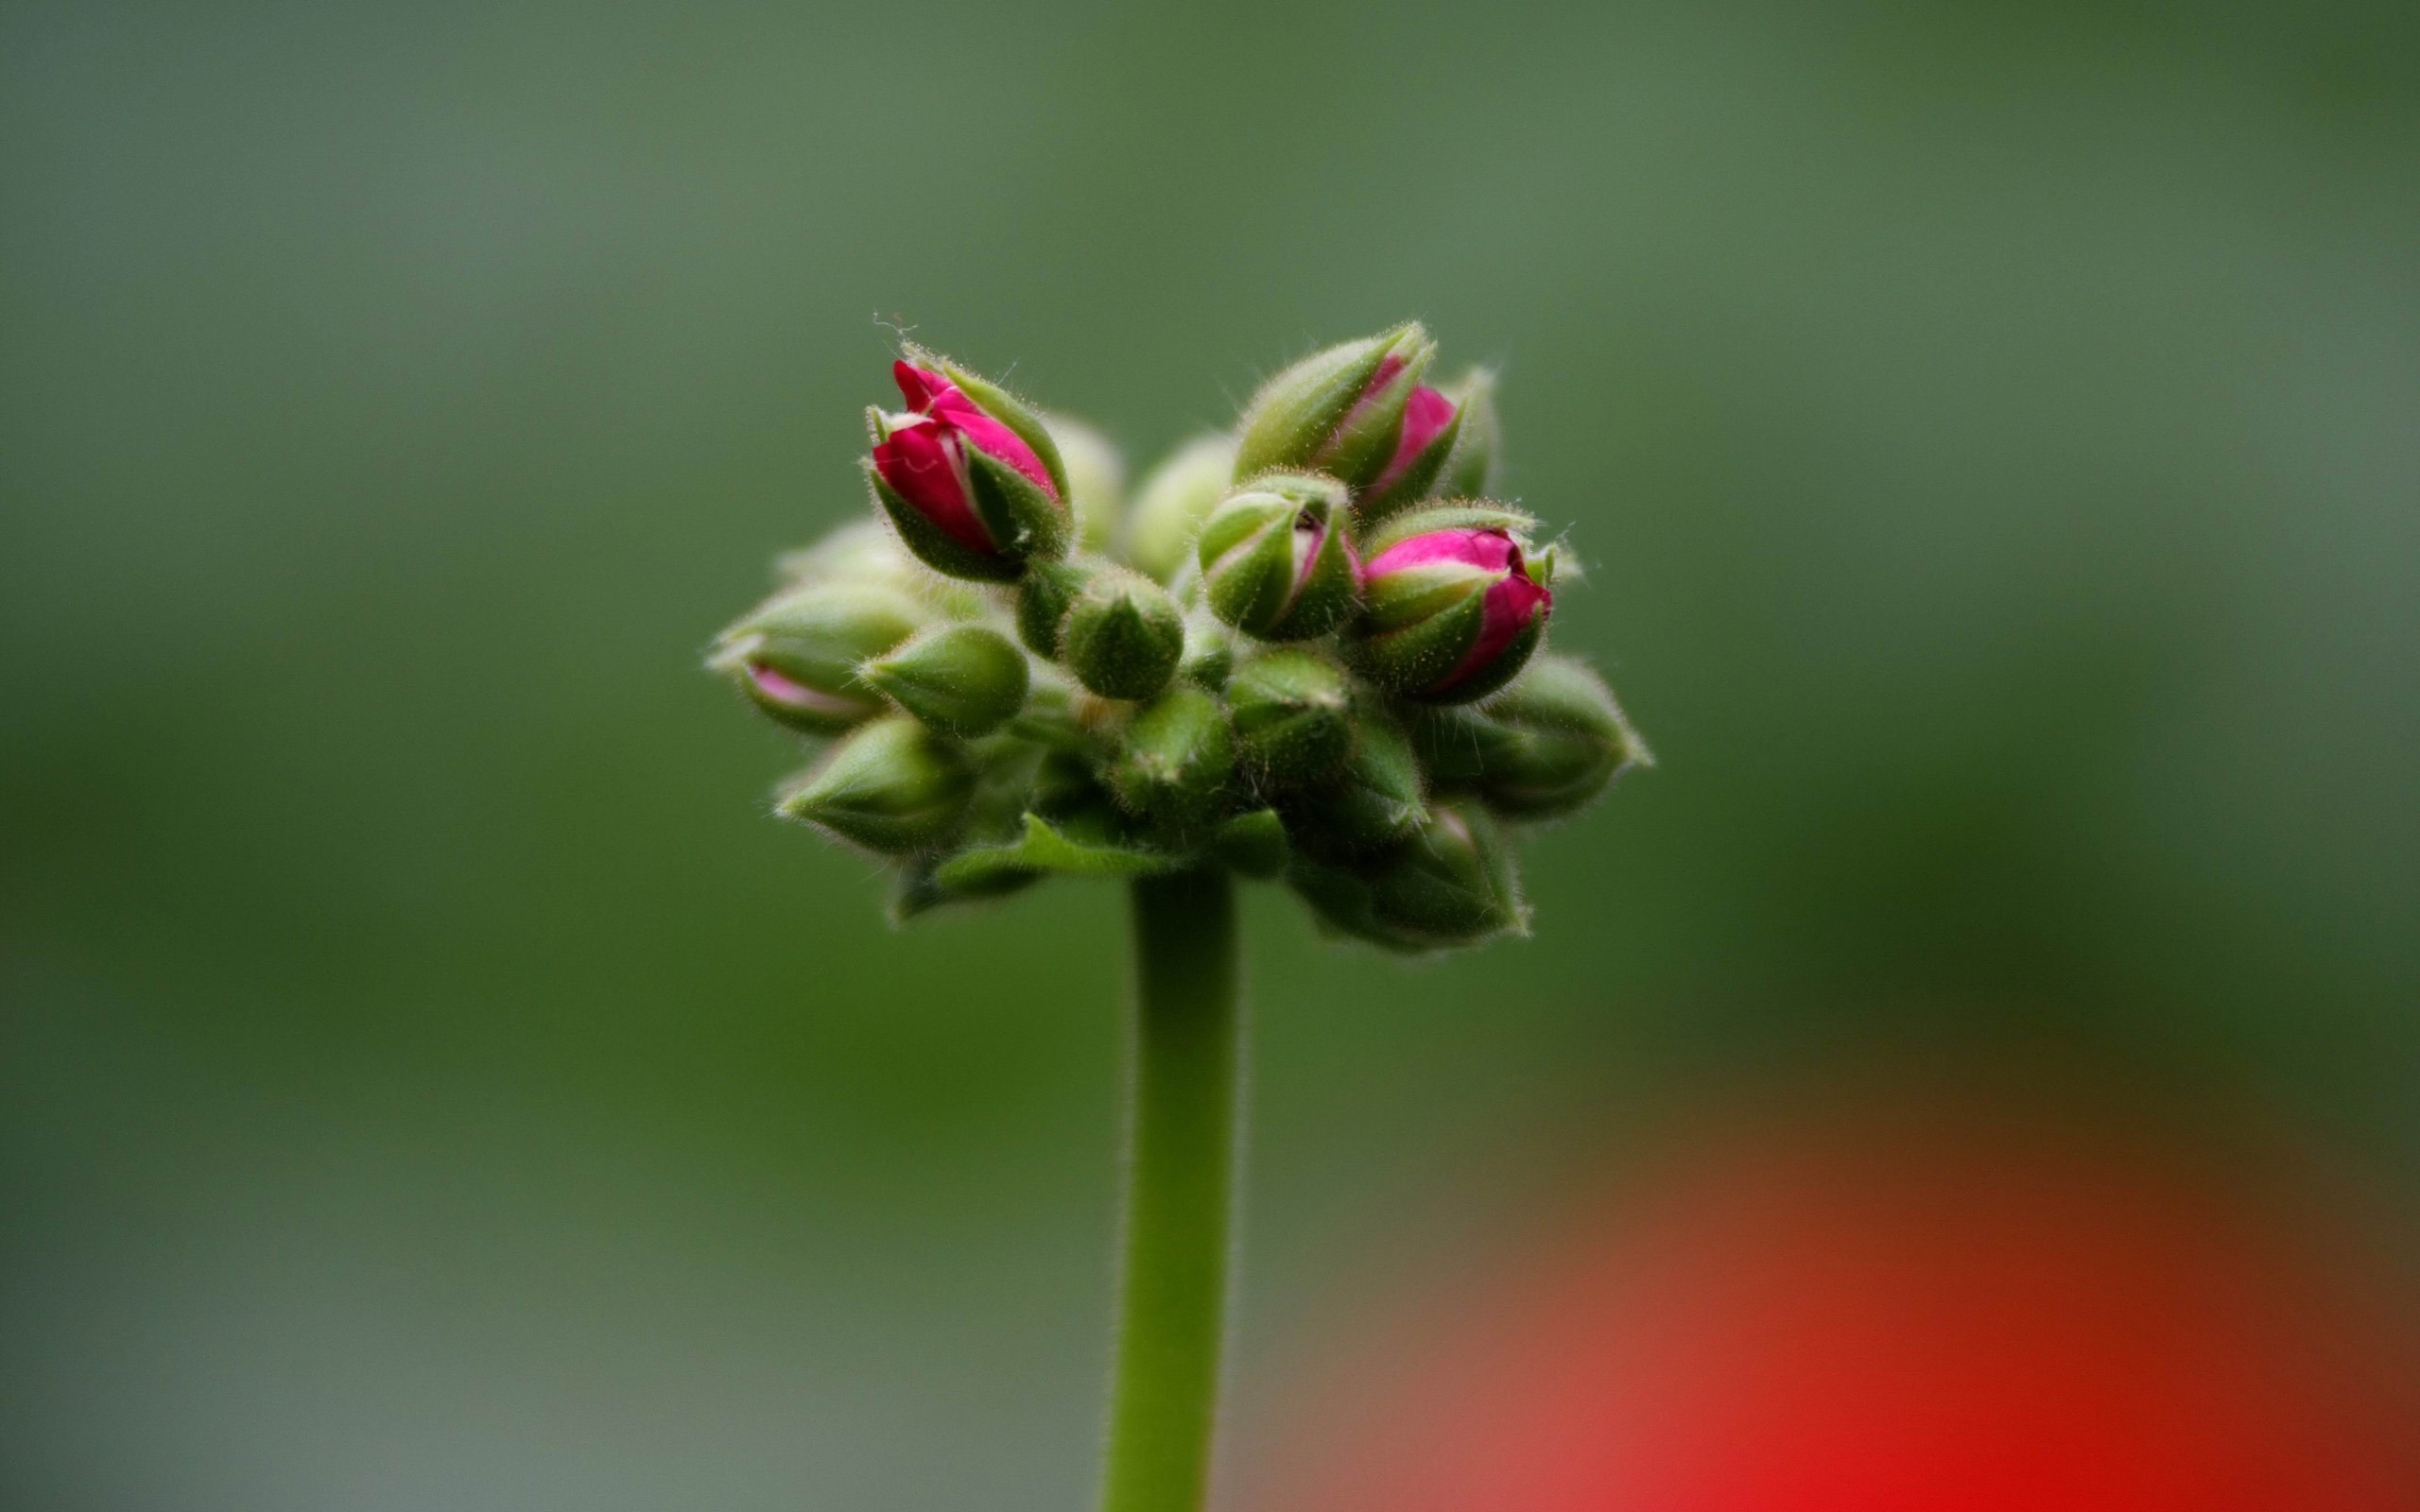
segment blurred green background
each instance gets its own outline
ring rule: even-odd
[[[1123,911],[1114,889],[1062,884],[994,912],[890,935],[870,868],[766,816],[789,749],[697,667],[706,638],[761,590],[770,555],[864,507],[854,461],[897,325],[1110,430],[1144,463],[1309,346],[1420,316],[1459,361],[1500,361],[1512,490],[1572,534],[1591,580],[1561,602],[1557,637],[1606,665],[1664,764],[1530,849],[1536,939],[1421,968],[1322,946],[1282,896],[1247,905],[1258,1043],[1239,1418],[1374,1268],[1453,1246],[1707,1090],[1954,1046],[2272,1121],[2388,1194],[2420,1191],[2420,14],[2404,6],[128,6],[28,2],[0,12],[0,1501],[23,1508],[1068,1508],[1088,1498],[1105,1346]]]

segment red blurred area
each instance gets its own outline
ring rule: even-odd
[[[1349,1350],[1291,1405],[1296,1444],[1247,1500],[1272,1512],[2403,1512],[2420,1507],[2420,1442],[2398,1287],[2353,1274],[2342,1227],[2313,1204],[2254,1198],[2238,1183],[2129,1142],[2031,1120],[1903,1114],[1808,1117],[1696,1145],[1558,1238],[1393,1308],[1377,1343]]]

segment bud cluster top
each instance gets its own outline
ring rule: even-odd
[[[1492,375],[1479,369],[1431,387],[1434,342],[1412,323],[1305,356],[1261,386],[1229,434],[1188,441],[1143,479],[1128,506],[1123,461],[1097,430],[1044,410],[948,358],[910,346],[892,368],[902,407],[871,410],[865,472],[876,513],[781,559],[779,591],[718,636],[708,662],[763,713],[820,746],[814,763],[780,789],[779,810],[895,867],[894,918],[1015,891],[1054,873],[1131,876],[1211,865],[1289,884],[1328,931],[1409,954],[1461,947],[1528,928],[1508,828],[1571,816],[1650,756],[1601,678],[1578,660],[1545,651],[1558,561],[1530,514],[1492,498],[1500,450]]]

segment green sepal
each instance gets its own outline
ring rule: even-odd
[[[957,886],[940,882],[933,863],[924,859],[900,871],[887,913],[893,926],[904,926],[939,908],[955,904],[988,902],[1021,892],[1043,879],[1040,871],[1005,869]]]
[[[1082,685],[1103,697],[1132,700],[1151,698],[1168,685],[1182,655],[1185,639],[1182,610],[1165,589],[1145,576],[1121,568],[1107,568],[1094,575],[1075,597],[1065,614],[1062,642],[1063,662]]]
[[[1456,440],[1433,483],[1432,491],[1439,496],[1456,499],[1480,499],[1495,493],[1501,441],[1500,421],[1495,401],[1496,375],[1490,369],[1473,369],[1449,394],[1457,405]]]
[[[782,794],[776,807],[783,816],[806,821],[841,839],[883,854],[903,854],[935,847],[949,837],[964,816],[975,792],[977,773],[963,747],[905,716],[890,716],[867,723],[834,747],[824,761]]]
[[[935,571],[946,576],[976,581],[1012,582],[1021,575],[1022,563],[1013,556],[972,549],[941,529],[884,482],[869,457],[861,463],[878,506],[908,551]]]
[[[1121,806],[1156,823],[1183,829],[1208,819],[1223,802],[1234,767],[1233,743],[1225,715],[1217,699],[1192,685],[1178,684],[1139,711],[1124,731],[1124,747],[1108,772],[1111,787]]]
[[[1356,512],[1364,528],[1436,493],[1436,484],[1461,430],[1462,415],[1459,412],[1384,489],[1366,491],[1356,500]]]
[[[1275,810],[1263,808],[1238,815],[1220,823],[1208,839],[1208,849],[1215,857],[1238,873],[1256,880],[1272,880],[1284,872],[1291,853],[1285,824]]]
[[[920,721],[943,732],[968,738],[987,734],[1011,719],[1024,704],[1028,687],[1028,665],[1024,654],[1001,633],[983,625],[961,623],[930,628],[860,669],[859,676]]]
[[[1426,787],[1421,760],[1410,740],[1394,722],[1373,711],[1363,711],[1355,721],[1355,746],[1341,771],[1326,782],[1292,798],[1288,806],[1299,844],[1324,856],[1358,856],[1381,850],[1410,836],[1426,818]]]
[[[1021,563],[1030,558],[1053,559],[1065,556],[1074,533],[1072,512],[1011,464],[969,445],[965,449],[969,507],[1001,548],[1001,554]]]
[[[1351,614],[1357,600],[1357,576],[1349,539],[1353,524],[1344,486],[1333,479],[1313,473],[1283,472],[1261,474],[1237,487],[1204,522],[1196,550],[1206,601],[1222,621],[1264,641],[1309,640],[1339,627]]]
[[[1374,863],[1350,868],[1299,858],[1288,870],[1288,880],[1329,931],[1400,953],[1420,954],[1474,946],[1506,935],[1526,934],[1527,918],[1511,852],[1483,808],[1440,804],[1415,835]]]
[[[1238,443],[1233,476],[1242,479],[1271,468],[1315,467],[1357,487],[1367,482],[1391,457],[1400,428],[1404,405],[1433,356],[1435,347],[1419,322],[1409,322],[1375,336],[1327,348],[1283,369],[1257,390],[1238,422]],[[1367,407],[1358,404],[1382,365],[1391,355],[1403,359],[1400,369]]]
[[[1344,672],[1325,658],[1308,651],[1289,648],[1265,652],[1244,661],[1234,672],[1227,688],[1227,701],[1237,751],[1245,766],[1264,788],[1276,789],[1305,785],[1330,775],[1344,763],[1354,745],[1351,689]]]
[[[1487,664],[1444,689],[1404,695],[1412,701],[1437,705],[1461,704],[1483,699],[1499,690],[1518,675],[1543,643],[1546,631],[1546,616],[1539,614],[1519,629]]]
[[[1427,504],[1389,517],[1386,521],[1363,531],[1360,543],[1365,560],[1374,558],[1402,541],[1436,530],[1458,528],[1502,530],[1520,543],[1526,556],[1530,550],[1529,542],[1537,526],[1536,516],[1516,507],[1487,500],[1457,501]]]
[[[1654,762],[1601,678],[1577,659],[1552,655],[1540,658],[1483,710],[1443,712],[1422,722],[1421,744],[1441,782],[1476,791],[1495,813],[1510,818],[1535,821],[1563,817],[1584,808],[1628,769]]]
[[[1023,816],[1021,834],[1007,843],[972,848],[938,863],[934,877],[944,886],[961,889],[1009,872],[1124,878],[1154,874],[1177,868],[1182,858],[1115,841],[1105,827],[1088,826],[1068,819],[1057,824],[1030,811]]]
[[[1213,693],[1223,692],[1231,676],[1236,657],[1236,644],[1231,631],[1203,607],[1187,611],[1184,621],[1184,647],[1179,665],[1179,676]]]
[[[1427,686],[1451,674],[1477,643],[1484,624],[1486,578],[1474,573],[1465,577],[1441,576],[1442,580],[1417,585],[1388,583],[1371,596],[1363,623],[1341,644],[1342,654],[1353,670],[1381,687],[1403,694]],[[1401,592],[1406,585],[1418,588],[1417,594]]]

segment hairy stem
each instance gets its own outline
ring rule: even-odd
[[[1104,1512],[1197,1512],[1202,1506],[1216,1422],[1239,1126],[1237,1112],[1242,1053],[1234,889],[1223,870],[1208,869],[1137,880],[1132,885],[1137,986],[1131,1074],[1127,1181],[1115,1373],[1103,1503]]]

